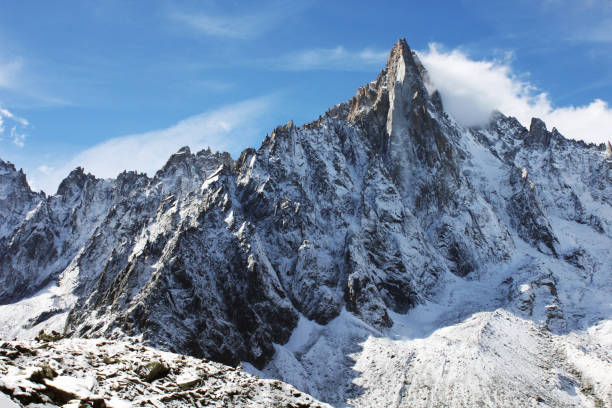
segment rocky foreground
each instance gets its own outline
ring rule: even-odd
[[[0,343],[0,407],[34,406],[55,407],[178,407],[328,407],[281,381],[260,379],[241,370],[210,361],[162,351],[140,345],[136,342],[123,342],[77,339],[62,339],[55,341],[45,341],[40,339],[36,341],[11,341]],[[45,340],[53,340],[45,335]]]

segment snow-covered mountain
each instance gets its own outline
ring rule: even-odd
[[[280,379],[334,406],[602,406],[612,404],[612,159],[605,147],[569,140],[534,117],[528,130],[515,119],[496,112],[486,126],[465,129],[443,110],[443,98],[428,81],[427,72],[403,39],[392,48],[386,67],[375,81],[361,87],[353,98],[332,108],[316,121],[298,128],[291,122],[274,130],[257,150],[247,148],[235,162],[228,154],[180,149],[154,177],[127,171],[112,180],[100,180],[77,168],[61,184],[55,196],[32,193],[22,172],[0,161],[0,335],[4,338],[33,336],[42,328],[59,330],[72,337],[141,338],[147,345],[231,364],[241,363],[255,375]]]

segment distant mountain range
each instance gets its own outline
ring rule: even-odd
[[[333,406],[457,407],[462,406],[612,406],[612,152],[605,147],[567,139],[535,117],[527,130],[514,118],[495,112],[486,126],[463,128],[444,109],[444,96],[433,88],[416,54],[401,40],[394,45],[385,68],[374,81],[358,89],[353,99],[334,106],[316,121],[297,128],[292,122],[274,129],[258,149],[246,149],[236,161],[226,153],[179,149],[154,176],[125,171],[113,179],[99,179],[79,168],[70,173],[53,196],[32,192],[23,173],[0,159],[0,337],[34,337],[41,329],[62,332],[65,336],[122,340],[135,337],[148,346],[243,367],[254,374],[281,380]]]

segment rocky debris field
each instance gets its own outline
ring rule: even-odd
[[[7,341],[0,344],[0,406],[89,407],[240,407],[328,407],[281,381],[260,379],[236,368],[209,361],[162,351],[140,345],[136,342],[120,342],[84,339],[63,339],[55,341]]]

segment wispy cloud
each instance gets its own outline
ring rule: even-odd
[[[3,118],[9,119],[18,123],[22,125],[23,126],[27,126],[30,124],[29,123],[26,119],[19,117],[16,116],[6,109],[2,108],[0,108],[0,117],[5,117]]]
[[[575,42],[583,42],[606,43],[612,43],[612,18],[609,18],[604,21],[586,26],[579,30],[572,31],[568,36],[570,41]]]
[[[40,172],[46,175],[51,175],[54,169],[51,167],[46,165],[42,165],[37,168],[37,170]]]
[[[278,0],[271,2],[258,2],[255,10],[240,11],[230,13],[226,10],[221,12],[207,11],[194,11],[174,10],[169,14],[170,20],[188,28],[197,33],[205,35],[235,39],[246,39],[256,37],[275,28],[289,17],[298,13],[309,7],[309,1],[295,2]]]
[[[188,83],[189,89],[199,92],[203,91],[216,92],[220,92],[228,90],[234,87],[234,83],[218,80],[205,80],[195,80]]]
[[[604,100],[596,99],[586,105],[576,106],[554,106],[548,94],[538,89],[528,81],[514,72],[508,61],[475,60],[459,50],[443,51],[433,43],[427,51],[418,53],[428,71],[433,87],[441,92],[445,108],[450,113],[461,123],[468,126],[487,123],[492,110],[498,110],[507,115],[515,116],[524,125],[528,126],[532,117],[538,117],[544,120],[549,127],[555,127],[567,137],[584,140],[588,142],[601,143],[611,139],[612,119],[612,109]]]
[[[20,148],[24,147],[26,136],[25,129],[29,126],[29,122],[25,119],[15,115],[7,109],[0,106],[0,142],[7,138],[16,146]],[[22,66],[22,60],[18,58],[8,62],[0,62],[0,90],[11,90],[17,88],[17,77]]]
[[[333,48],[322,48],[293,52],[264,63],[271,69],[276,69],[297,71],[316,70],[330,70],[353,71],[371,70],[373,68],[382,67],[388,55],[388,51],[378,50],[367,48],[359,50],[349,50],[342,46],[338,46]]]
[[[172,13],[172,18],[178,22],[182,23],[199,32],[208,35],[241,39],[257,36],[267,29],[265,22],[267,21],[266,16],[260,15],[230,16],[215,16],[203,14],[198,14],[194,15],[180,12]]]
[[[609,0],[582,0],[578,2],[574,0],[542,0],[542,7],[546,8],[550,8],[566,10],[570,8],[573,10],[597,10],[599,11],[607,9],[612,9],[612,5]]]
[[[16,84],[16,78],[18,74],[22,67],[22,60],[18,58],[7,62],[0,62],[0,88],[14,88]]]
[[[43,89],[46,87],[40,73],[32,72],[25,59],[21,57],[15,57],[11,58],[0,58],[0,95],[4,103],[12,107],[19,106],[63,106],[71,104],[64,99],[56,96],[52,96]]]
[[[0,107],[0,142],[6,137],[15,145],[19,147],[24,147],[26,136],[25,129],[29,126],[29,122],[25,119],[15,115],[6,109]]]
[[[550,25],[554,32],[558,32],[562,33],[561,39],[565,40],[571,43],[612,43],[612,3],[608,0],[583,0],[579,1],[567,0],[545,0],[541,5],[543,10],[548,18],[552,17]],[[531,6],[533,2],[527,3]]]
[[[25,144],[25,140],[26,136],[25,133],[20,132],[16,127],[12,127],[10,130],[10,137],[13,143],[17,146],[21,148],[23,148]]]
[[[228,151],[234,154],[241,150],[244,140],[253,139],[262,134],[263,130],[257,120],[262,114],[269,110],[275,99],[271,95],[230,105],[211,112],[203,113],[183,120],[168,128],[114,138],[80,152],[67,162],[57,166],[50,164],[39,167],[36,174],[32,175],[32,186],[37,189],[42,189],[48,193],[54,193],[61,180],[73,169],[79,166],[99,177],[107,178],[114,177],[123,170],[137,170],[151,175],[161,168],[171,153],[183,146],[188,146],[195,151],[210,147],[214,150]]]

